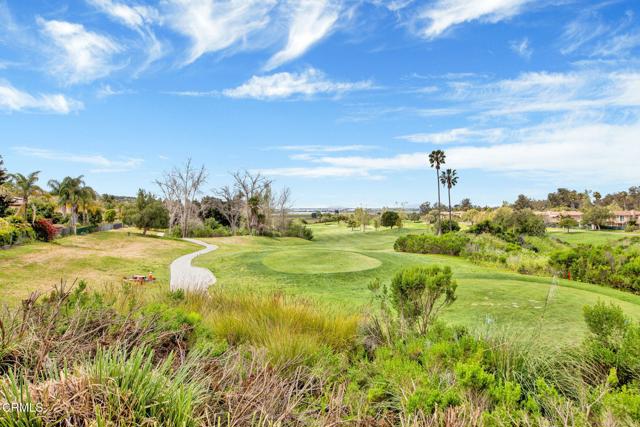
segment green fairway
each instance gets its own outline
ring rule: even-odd
[[[572,230],[568,234],[566,230],[556,229],[547,229],[548,235],[566,242],[572,245],[583,244],[593,244],[598,245],[602,244],[613,243],[621,239],[632,237],[640,237],[640,233],[627,233],[623,231],[609,230],[601,230],[597,231],[587,230]]]
[[[640,319],[640,297],[599,286],[559,280],[556,287],[552,278],[528,276],[477,265],[462,258],[444,256],[398,253],[393,250],[393,242],[399,235],[424,231],[426,226],[410,223],[402,230],[356,231],[334,224],[318,224],[311,226],[316,237],[311,242],[293,238],[239,237],[204,239],[219,245],[220,249],[196,259],[193,264],[211,269],[217,277],[219,285],[224,287],[271,291],[275,290],[310,298],[344,311],[362,310],[372,300],[366,285],[375,277],[388,284],[395,273],[406,266],[420,264],[445,264],[451,266],[459,283],[458,300],[442,315],[445,319],[474,328],[485,329],[490,332],[512,333],[523,339],[535,338],[538,334],[544,338],[553,338],[553,342],[558,344],[578,341],[586,329],[582,319],[582,306],[602,300],[612,301],[621,306],[627,314]],[[353,265],[361,259],[357,255],[365,257],[359,266]]]

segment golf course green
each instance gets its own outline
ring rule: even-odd
[[[512,335],[520,339],[549,338],[548,342],[559,344],[579,341],[586,329],[583,319],[583,306],[594,304],[600,300],[614,303],[622,307],[628,316],[640,319],[640,296],[622,292],[606,287],[545,277],[529,276],[495,268],[475,264],[463,258],[439,255],[426,255],[394,252],[393,244],[399,235],[426,232],[426,226],[418,223],[408,223],[401,229],[374,231],[371,227],[364,232],[333,223],[311,225],[315,238],[311,241],[294,238],[273,238],[249,236],[203,239],[220,246],[218,250],[195,259],[193,264],[211,269],[218,279],[218,286],[236,289],[248,289],[253,292],[276,291],[311,299],[340,311],[352,312],[357,309],[367,313],[372,303],[372,295],[366,286],[376,277],[387,285],[398,271],[407,266],[440,264],[450,266],[458,283],[457,301],[442,313],[444,320],[488,332]]]
[[[375,268],[381,265],[381,261],[355,252],[351,252],[334,250],[311,250],[285,251],[274,252],[264,257],[263,261],[264,265],[278,272],[298,274],[345,273],[366,270]]]

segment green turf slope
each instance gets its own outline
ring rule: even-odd
[[[311,242],[293,238],[238,237],[206,239],[220,246],[219,250],[198,258],[193,264],[209,268],[215,273],[221,286],[280,291],[313,298],[342,310],[364,309],[371,300],[367,285],[375,277],[388,284],[395,273],[405,266],[439,264],[450,265],[459,283],[458,300],[442,315],[445,319],[471,327],[515,334],[524,339],[539,337],[558,344],[578,341],[586,330],[582,320],[582,307],[600,300],[612,301],[621,306],[628,315],[640,319],[640,297],[608,288],[562,280],[555,282],[550,278],[527,276],[477,265],[461,258],[445,256],[398,253],[393,251],[393,243],[399,235],[425,230],[420,225],[412,224],[401,230],[355,231],[333,224],[312,225],[315,237]]]

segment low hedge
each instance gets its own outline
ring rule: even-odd
[[[439,236],[428,234],[413,235],[411,234],[399,237],[394,244],[394,250],[401,252],[406,252],[426,254],[441,254],[459,256],[469,242],[469,238],[462,233],[452,232]]]

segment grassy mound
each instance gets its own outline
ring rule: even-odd
[[[276,252],[266,256],[263,260],[264,265],[275,271],[286,273],[301,274],[312,274],[341,273],[367,270],[379,267],[382,263],[378,260],[355,252],[320,250],[305,250],[297,251],[286,251]]]

